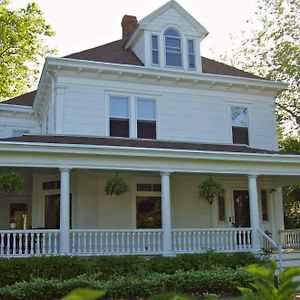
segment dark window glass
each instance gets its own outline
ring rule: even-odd
[[[232,131],[233,141],[234,144],[242,144],[247,145],[249,144],[248,129],[247,127],[232,127]]]
[[[156,192],[161,192],[161,184],[153,184],[153,191]]]
[[[11,229],[27,229],[28,227],[28,218],[27,220],[28,212],[28,208],[26,203],[11,203],[10,206],[10,218],[9,220]]]
[[[137,197],[136,200],[136,229],[140,229],[161,228],[161,198],[159,197]]]
[[[43,190],[49,190],[56,189],[60,189],[60,181],[49,181],[47,182],[43,182]]]
[[[268,221],[268,209],[267,198],[267,194],[266,190],[261,190],[262,212],[262,220],[264,221]]]
[[[151,191],[152,189],[152,185],[150,184],[137,184],[137,191]]]
[[[110,136],[119,137],[129,137],[129,120],[127,119],[119,119],[111,118],[110,121]]]
[[[219,221],[225,221],[225,202],[224,191],[222,196],[219,196],[218,201],[218,205],[219,217]]]
[[[137,137],[139,138],[152,139],[156,139],[156,121],[152,121],[138,120],[137,123]]]

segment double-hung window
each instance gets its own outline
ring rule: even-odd
[[[129,97],[115,96],[110,96],[109,100],[110,102],[109,106],[110,108],[110,136],[119,137],[129,137],[129,128],[130,124],[129,111]]]
[[[182,52],[181,37],[179,33],[176,29],[171,28],[167,28],[164,33],[165,43],[165,55],[166,65],[169,66],[182,67]]]
[[[151,44],[152,42],[152,64],[155,65],[159,65],[159,47],[158,36],[156,35],[152,35]]]
[[[234,106],[231,109],[232,130],[233,145],[234,144],[242,144],[249,145],[249,140],[248,127],[249,125],[248,110],[246,107]]]
[[[188,42],[188,68],[191,69],[195,69],[195,53],[194,40],[189,39]]]
[[[156,139],[156,101],[152,99],[137,98],[137,138]]]

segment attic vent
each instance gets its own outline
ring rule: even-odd
[[[121,23],[122,29],[122,38],[128,38],[135,29],[138,23],[137,20],[138,19],[134,16],[128,15],[124,15],[124,16]]]

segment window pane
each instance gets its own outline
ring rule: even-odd
[[[219,221],[225,221],[225,200],[224,196],[219,196],[218,201],[219,218]],[[223,193],[224,195],[224,190]]]
[[[157,50],[153,50],[152,53],[152,64],[159,64],[158,51]]]
[[[266,190],[261,190],[261,194],[262,208],[262,217],[263,221],[268,221],[268,210],[267,199],[267,195]]]
[[[114,117],[127,118],[128,118],[129,114],[129,99],[126,97],[110,96],[110,116]]]
[[[232,127],[232,131],[233,141],[234,144],[241,144],[248,145],[249,143],[248,132],[248,128],[246,127]]]
[[[166,65],[171,66],[177,66],[181,67],[182,65],[181,53],[174,53],[166,52]]]
[[[156,119],[155,106],[155,100],[145,99],[138,99],[137,102],[137,118],[140,120],[154,120]]]
[[[243,127],[247,127],[248,125],[248,115],[247,108],[245,107],[232,107],[231,110],[232,125],[234,126]]]
[[[192,40],[188,40],[188,53],[190,54],[194,54],[194,41]]]
[[[129,120],[127,119],[110,119],[110,136],[119,137],[129,137]]]
[[[137,191],[152,191],[152,185],[150,184],[137,184]]]
[[[165,42],[166,40],[166,45],[167,49],[170,48],[175,48],[175,51],[177,48],[177,51],[181,51],[181,40],[177,38],[172,38],[166,37]]]
[[[193,55],[189,55],[189,68],[193,69],[194,67],[195,69],[195,56]]]
[[[161,198],[159,197],[137,197],[136,200],[136,229],[140,229],[161,228]]]
[[[152,49],[156,49],[157,51],[158,47],[158,36],[152,35]]]
[[[180,36],[177,30],[170,28],[168,28],[165,32],[164,34],[165,36],[169,36],[180,37]]]
[[[137,137],[139,138],[152,139],[156,139],[156,122],[154,121],[137,121]]]

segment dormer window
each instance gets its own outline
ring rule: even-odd
[[[167,28],[164,33],[165,45],[165,60],[166,66],[169,66],[182,67],[182,52],[181,37],[179,33],[176,29],[171,28]]]
[[[151,39],[152,45],[152,64],[155,65],[159,65],[159,53],[158,36],[156,35],[152,35],[152,41]]]

